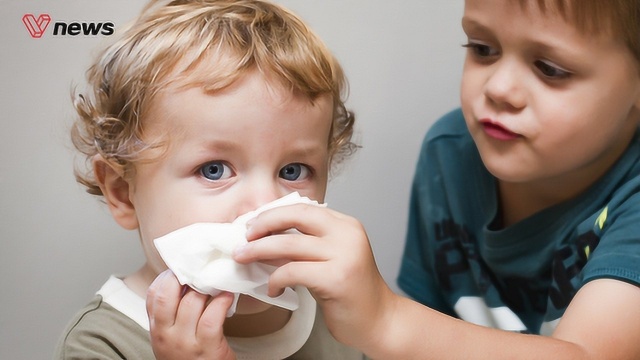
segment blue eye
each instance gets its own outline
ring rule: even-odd
[[[310,172],[309,168],[305,165],[298,163],[293,163],[285,166],[280,170],[279,175],[282,178],[289,181],[303,180],[307,178]]]
[[[552,79],[563,79],[569,77],[571,73],[558,67],[543,61],[536,61],[535,64],[536,67],[544,77]]]
[[[230,168],[224,162],[220,161],[213,161],[203,165],[200,169],[200,175],[209,180],[215,181],[228,178],[232,176],[232,172]]]

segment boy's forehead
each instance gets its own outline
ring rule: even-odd
[[[617,12],[618,2],[612,1],[603,1],[597,0],[600,2],[580,0],[506,0],[510,2],[517,2],[520,8],[527,12],[534,12],[541,16],[559,16],[566,22],[575,27],[582,33],[592,35],[611,35],[613,31],[614,14]]]
[[[543,23],[549,20],[559,19],[574,29],[583,36],[602,36],[625,42],[633,48],[636,40],[640,41],[637,35],[630,35],[630,31],[639,26],[635,24],[629,26],[630,15],[624,13],[623,4],[627,4],[631,1],[623,1],[599,2],[595,0],[465,0],[465,17],[468,9],[484,11],[488,9],[500,9],[510,14],[519,14],[528,18],[532,21],[539,21]]]
[[[543,17],[554,16],[560,17],[569,23],[573,25],[572,17],[573,9],[572,0],[500,0],[505,2],[516,11],[521,11],[530,16],[539,16]]]

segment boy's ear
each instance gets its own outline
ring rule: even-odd
[[[128,230],[133,230],[138,228],[138,222],[134,206],[130,199],[130,183],[124,178],[121,169],[116,169],[100,155],[96,155],[92,160],[95,178],[103,194],[104,198],[115,221],[122,227]]]

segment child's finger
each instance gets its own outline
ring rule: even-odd
[[[290,261],[325,261],[330,255],[330,247],[321,239],[311,236],[299,234],[279,234],[265,237],[251,242],[235,249],[233,254],[234,260],[240,263],[248,263],[256,261],[263,261],[261,262],[281,260],[281,264]]]
[[[234,297],[233,293],[223,292],[214,297],[204,310],[196,328],[196,337],[201,341],[214,344],[223,340],[223,324],[226,318],[227,312],[233,303]]]
[[[149,288],[147,292],[146,306],[149,317],[150,323],[152,327],[171,327],[174,323],[179,302],[181,297],[182,287],[175,276],[170,270],[166,270],[155,279]]]
[[[326,263],[312,262],[292,262],[276,269],[270,276],[268,286],[268,295],[273,297],[280,296],[286,287],[293,287],[299,285],[305,286],[315,295],[320,295],[313,290],[320,288],[322,279],[318,280],[318,276],[325,279],[326,271]]]
[[[327,208],[303,204],[296,204],[276,208],[265,211],[252,220],[246,235],[249,241],[254,240],[272,234],[280,233],[290,229],[296,229],[302,233],[320,236],[324,235],[324,229],[327,223],[334,221],[342,215]]]
[[[200,318],[205,309],[209,296],[199,293],[191,288],[187,288],[178,306],[175,322],[175,326],[176,326],[191,333],[195,333]]]

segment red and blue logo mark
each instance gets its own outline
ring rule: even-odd
[[[80,35],[91,36],[95,36],[99,35],[108,36],[112,35],[115,31],[115,27],[114,23],[109,21],[105,22],[69,22],[55,21],[52,34],[55,36],[76,36]],[[40,38],[44,35],[52,20],[50,14],[41,14],[37,17],[33,14],[29,13],[22,16],[22,21],[31,37],[35,39]]]

